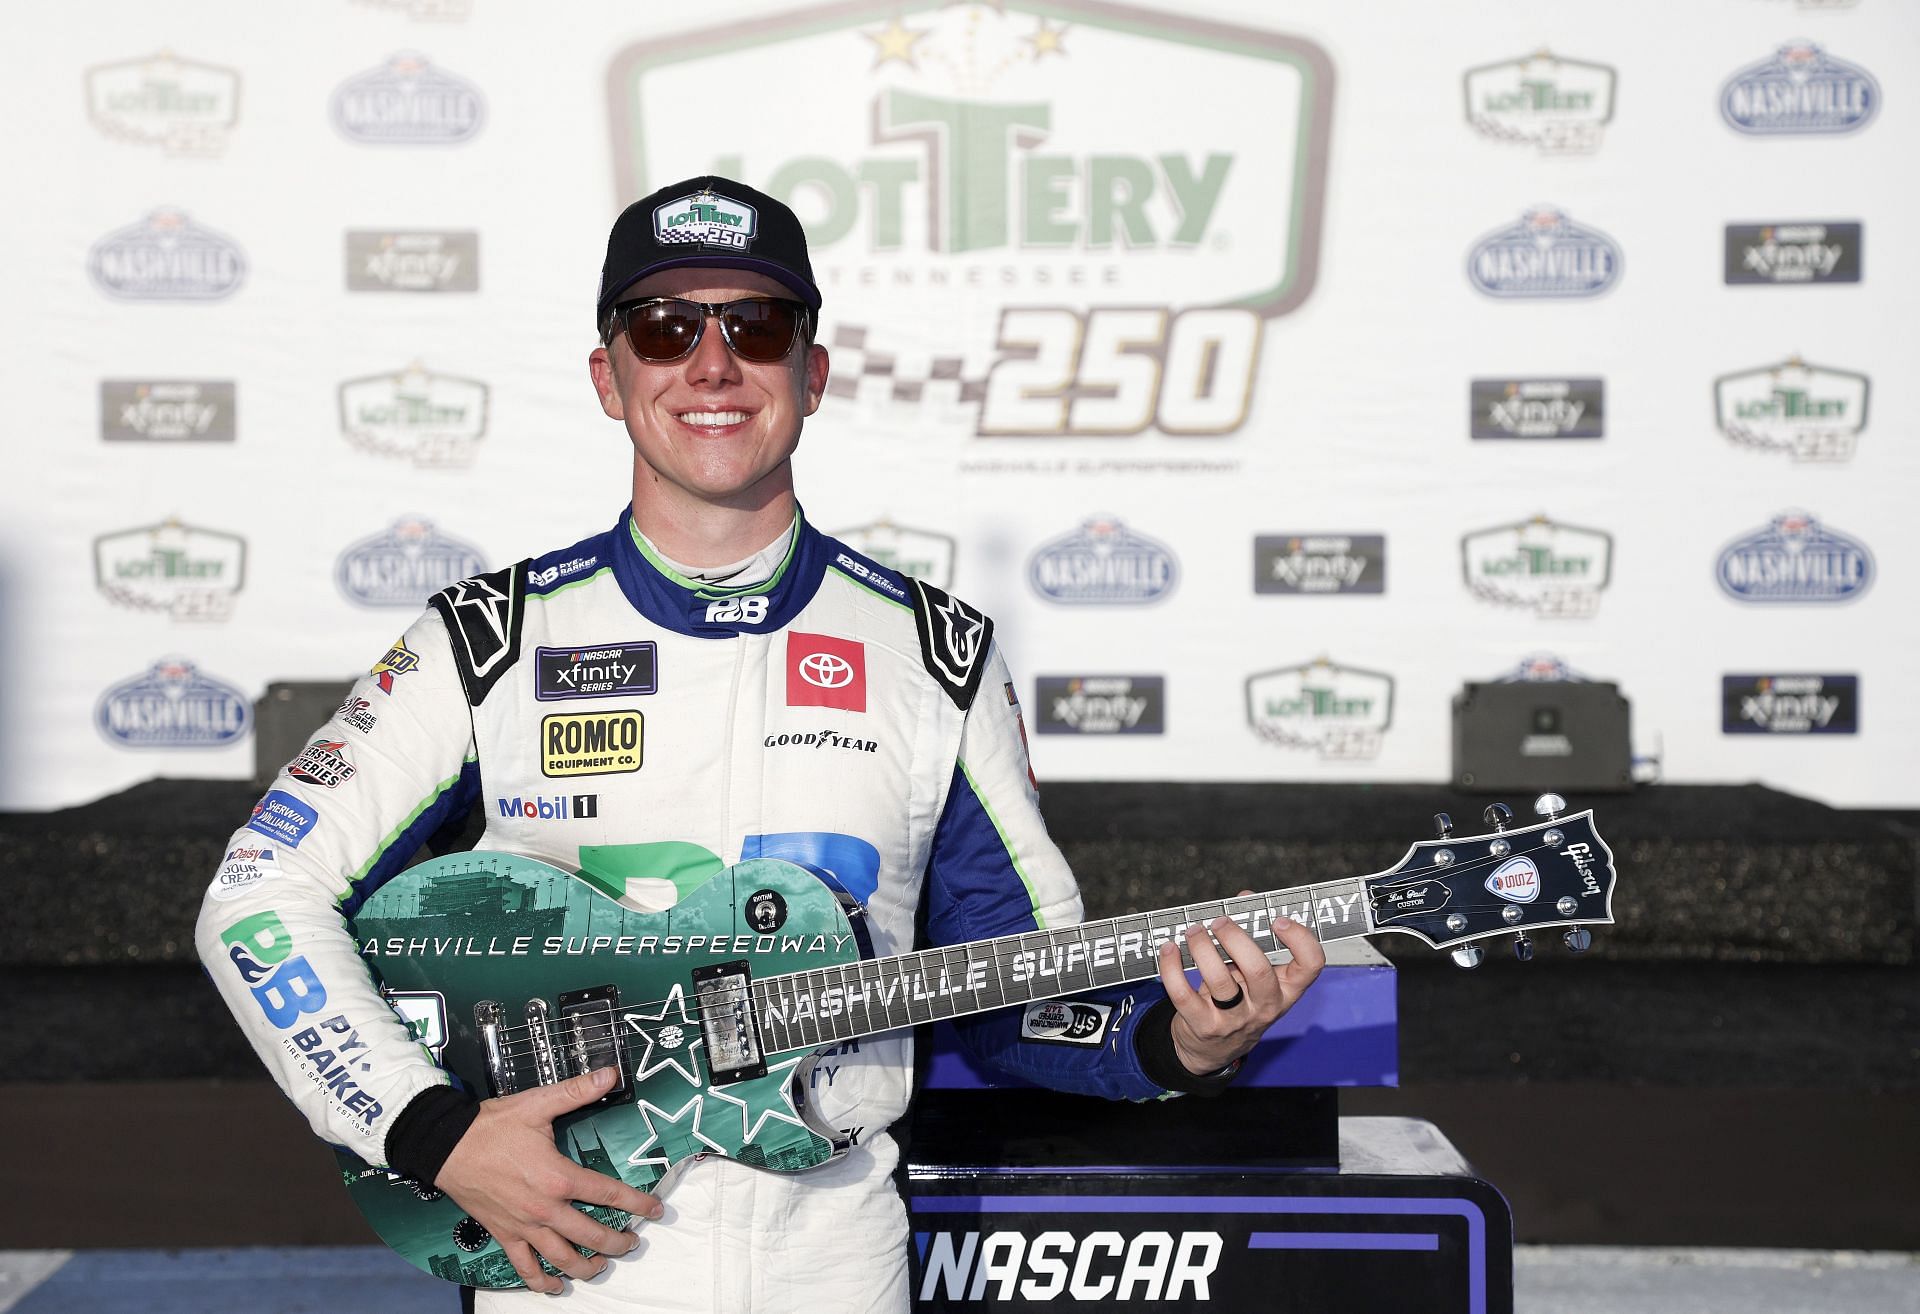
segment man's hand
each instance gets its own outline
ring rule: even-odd
[[[1292,953],[1291,961],[1276,969],[1246,931],[1226,916],[1204,926],[1189,927],[1185,940],[1203,983],[1197,991],[1189,985],[1176,943],[1170,940],[1160,947],[1159,974],[1176,1013],[1170,1028],[1176,1055],[1187,1070],[1197,1075],[1215,1073],[1247,1054],[1272,1023],[1288,1011],[1318,976],[1326,957],[1317,936],[1309,929],[1283,916],[1272,919],[1273,935]]]
[[[535,1251],[566,1276],[584,1280],[600,1274],[608,1262],[605,1256],[625,1254],[640,1242],[635,1234],[606,1227],[572,1206],[572,1201],[612,1207],[654,1221],[663,1210],[658,1198],[576,1163],[555,1149],[552,1120],[604,1096],[613,1081],[612,1069],[601,1069],[554,1084],[484,1101],[475,1120],[455,1146],[434,1182],[494,1236],[529,1289],[557,1295],[565,1283],[541,1270]],[[578,1254],[575,1243],[597,1252],[592,1258]]]

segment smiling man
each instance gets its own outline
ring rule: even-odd
[[[687,1164],[649,1196],[557,1153],[551,1121],[606,1094],[601,1073],[484,1101],[452,1084],[380,999],[338,915],[402,867],[425,836],[481,799],[489,805],[481,848],[515,852],[576,873],[637,911],[665,910],[731,862],[774,856],[806,866],[858,907],[876,955],[1078,922],[1079,890],[1041,821],[1013,684],[987,617],[943,591],[885,568],[812,528],[796,503],[791,458],[827,387],[829,353],[813,341],[821,301],[798,218],[780,201],[721,177],[676,183],[627,208],[609,238],[588,368],[603,411],[624,425],[635,452],[631,505],[605,533],[445,590],[357,688],[322,737],[353,752],[358,771],[337,787],[284,771],[267,800],[285,815],[278,879],[209,897],[198,934],[201,953],[262,1056],[323,1137],[448,1194],[498,1241],[531,1291],[479,1292],[480,1309],[512,1308],[564,1289],[581,1310],[904,1311],[907,1307],[907,1217],[892,1180],[899,1153],[888,1132],[912,1093],[912,1034],[900,1030],[852,1043],[795,1072],[796,1104],[840,1155],[815,1171],[787,1176],[710,1155]],[[1309,987],[1324,959],[1310,930],[1275,919],[1293,962],[1276,970],[1239,926],[1224,918],[1185,937],[1205,984],[1191,988],[1172,943],[1159,953],[1159,981],[1086,994],[1088,1023],[1064,1043],[1043,1002],[976,1015],[959,1025],[968,1047],[1001,1070],[1060,1089],[1128,1100],[1221,1089],[1260,1034]],[[235,926],[260,927],[281,961],[302,954],[302,975],[367,1049],[353,1109],[316,1091],[249,979],[227,964]],[[604,720],[599,756],[562,739],[557,756],[539,729],[563,713]],[[607,1229],[571,1206],[573,1200],[625,1209],[644,1220],[636,1235]],[[785,910],[770,898],[746,915],[774,926]],[[542,1255],[571,1283],[540,1271]]]

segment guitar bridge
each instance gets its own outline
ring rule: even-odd
[[[601,1103],[630,1097],[630,1083],[618,1040],[616,1013],[619,1006],[618,986],[604,985],[562,993],[559,998],[561,1022],[556,1035],[558,1065],[572,1076],[606,1067],[614,1068],[616,1083]]]
[[[716,1087],[766,1075],[767,1067],[752,1004],[749,963],[744,960],[695,968],[692,977],[706,1051],[710,1082]]]

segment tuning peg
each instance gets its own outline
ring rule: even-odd
[[[1456,965],[1463,969],[1473,969],[1480,965],[1484,957],[1484,952],[1478,944],[1469,944],[1453,949],[1451,956]]]
[[[1437,837],[1444,840],[1452,837],[1453,829],[1453,824],[1449,815],[1445,812],[1438,812],[1433,815],[1433,821]]]
[[[1536,815],[1550,821],[1557,820],[1559,815],[1567,806],[1564,798],[1556,793],[1548,792],[1537,797],[1532,807]]]
[[[1567,929],[1563,936],[1563,941],[1570,952],[1579,953],[1586,951],[1592,943],[1591,932],[1583,926]]]
[[[1499,832],[1504,832],[1513,817],[1512,810],[1506,805],[1502,803],[1490,804],[1484,811],[1483,816],[1484,821]]]
[[[1521,962],[1529,962],[1533,960],[1535,951],[1533,943],[1523,932],[1516,935],[1513,945],[1514,957]]]

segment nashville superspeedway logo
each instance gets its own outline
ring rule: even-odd
[[[1086,0],[1004,0],[989,7],[847,3],[643,41],[615,57],[608,84],[617,194],[637,197],[671,178],[711,173],[741,179],[792,205],[808,229],[816,277],[830,301],[856,287],[867,324],[837,323],[827,337],[837,368],[828,393],[884,418],[907,406],[955,436],[1224,435],[1240,429],[1252,405],[1265,326],[1307,299],[1317,275],[1334,73],[1325,51],[1301,38]],[[679,107],[708,98],[715,59],[726,61],[733,110],[763,126],[747,148],[721,154],[684,129]],[[1157,94],[1117,100],[1105,92],[1118,71],[1153,67]],[[817,99],[807,116],[790,113],[788,73],[806,66]]]

